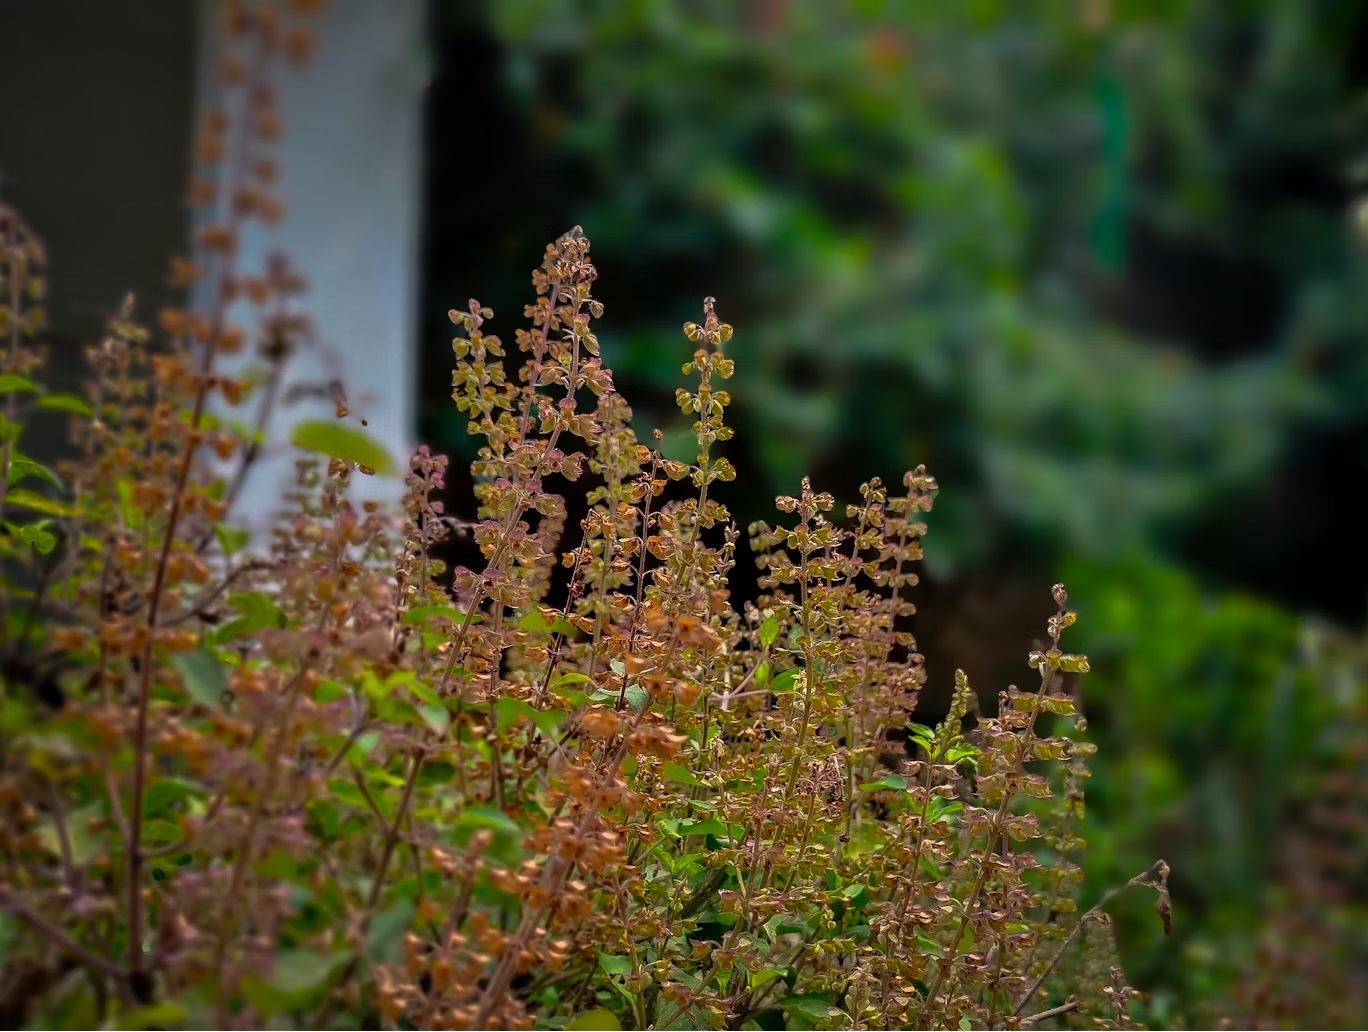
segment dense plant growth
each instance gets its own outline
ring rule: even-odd
[[[408,462],[401,511],[348,499],[354,480],[391,465],[339,398],[336,422],[301,423],[293,438],[308,451],[267,541],[234,531],[231,505],[258,452],[262,405],[306,331],[299,275],[279,256],[259,271],[238,267],[236,244],[246,223],[280,217],[271,147],[280,127],[269,73],[276,58],[308,55],[307,3],[226,7],[225,105],[207,114],[192,197],[208,213],[194,258],[173,263],[178,282],[201,285],[205,308],[161,312],[155,339],[127,303],[87,354],[91,376],[83,399],[41,388],[42,249],[17,212],[4,208],[0,495],[4,684],[0,715],[0,1013],[13,1027],[675,1027],[789,1028],[1127,1025],[1131,991],[1113,960],[1104,903],[1077,908],[1087,757],[1072,676],[1088,668],[1060,639],[1076,619],[1060,584],[1030,690],[1008,687],[988,714],[960,673],[949,714],[934,728],[914,721],[924,673],[907,620],[935,481],[919,466],[895,489],[871,479],[847,507],[808,484],[778,500],[781,522],[749,527],[764,594],[740,609],[728,597],[740,534],[721,498],[737,472],[726,458],[730,329],[707,299],[677,403],[693,419],[694,457],[682,462],[639,440],[599,353],[589,242],[576,230],[548,247],[512,350],[485,330],[492,313],[475,302],[455,311],[453,397],[475,439],[476,520],[455,521],[437,500],[447,461],[423,448]],[[23,453],[25,425],[41,407],[68,413],[74,454],[52,470]],[[432,553],[453,534],[469,535],[483,563],[448,570]],[[1160,861],[1128,882],[1152,893],[1168,930],[1168,866]],[[254,345],[259,367],[238,378],[219,372],[220,359]],[[567,526],[564,491],[584,493],[589,516]],[[260,316],[254,328],[233,315],[244,299]]]
[[[501,311],[518,302],[520,261],[552,224],[590,226],[611,317],[601,334],[642,432],[661,425],[667,456],[689,458],[688,422],[668,411],[675,378],[672,330],[719,281],[744,338],[729,417],[739,432],[729,456],[748,473],[727,497],[740,522],[764,518],[772,497],[806,473],[838,495],[853,495],[860,475],[895,476],[924,461],[948,489],[938,501],[917,639],[935,676],[924,703],[939,715],[950,670],[964,666],[978,686],[1003,682],[1038,623],[1036,584],[1061,580],[1089,604],[1072,646],[1090,655],[1089,736],[1100,748],[1091,785],[1086,897],[1160,854],[1172,862],[1182,920],[1172,942],[1154,937],[1146,907],[1121,903],[1117,927],[1127,972],[1149,992],[1152,1024],[1203,1023],[1210,1001],[1248,991],[1242,958],[1266,936],[1287,885],[1307,870],[1286,858],[1323,783],[1368,775],[1323,764],[1325,741],[1364,732],[1363,590],[1368,554],[1342,491],[1368,475],[1364,220],[1350,218],[1364,189],[1368,7],[1343,0],[1139,3],[729,2],[571,3],[555,0],[440,3],[431,78],[428,291],[434,301],[459,282]],[[460,454],[462,425],[439,386],[447,358],[434,324],[426,439]],[[1306,936],[1302,960],[1327,976],[1365,965],[1332,960],[1326,936]],[[1300,999],[1346,1002],[1341,986],[1301,977]],[[1320,888],[1361,914],[1368,896],[1336,881]],[[743,558],[733,597],[751,596]],[[471,135],[483,142],[480,162],[467,158]]]

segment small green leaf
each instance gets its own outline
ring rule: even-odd
[[[619,1032],[621,1026],[616,1017],[611,1011],[605,1008],[596,1008],[573,1018],[564,1026],[566,1030],[602,1030],[602,1032]]]
[[[845,886],[839,894],[853,906],[861,908],[867,905],[869,901],[868,887],[857,883]]]
[[[1046,712],[1057,715],[1070,716],[1075,713],[1075,705],[1073,699],[1068,696],[1060,694],[1049,694],[1041,697],[1041,705]]]
[[[725,836],[728,828],[718,819],[714,817],[703,820],[686,820],[680,821],[677,827],[678,834],[682,836],[695,835],[704,835]]]
[[[649,692],[639,684],[628,685],[624,692],[624,696],[627,703],[635,713],[642,713],[649,703]]]
[[[439,705],[425,704],[417,708],[425,723],[437,734],[444,734],[450,725],[450,712],[444,707]]]
[[[180,677],[186,692],[195,703],[211,708],[222,707],[224,695],[228,687],[227,676],[221,663],[211,653],[201,650],[172,654],[169,659],[170,664]]]
[[[922,955],[937,958],[945,957],[945,949],[940,943],[921,932],[915,932],[915,940],[919,951]]]
[[[349,696],[350,690],[345,686],[330,679],[325,679],[318,682],[314,692],[314,700],[321,704],[327,704]]]
[[[1063,654],[1058,657],[1058,668],[1064,673],[1086,673],[1090,671],[1090,666],[1087,657],[1083,655]]]
[[[70,506],[48,498],[31,490],[23,488],[10,489],[5,496],[6,505],[15,505],[52,516],[61,517],[76,515],[77,510]]]
[[[239,611],[248,622],[251,630],[270,628],[283,628],[286,624],[285,614],[270,596],[260,591],[229,596],[229,604]]]
[[[660,775],[666,780],[685,785],[694,785],[698,783],[698,778],[690,771],[682,765],[673,761],[668,761],[663,764]]]
[[[47,467],[27,457],[13,452],[10,459],[9,485],[11,488],[24,479],[34,476],[45,481],[51,486],[60,490],[64,485],[59,476]]]
[[[473,834],[480,830],[491,830],[495,836],[489,852],[493,857],[505,863],[514,863],[519,859],[524,835],[522,828],[502,811],[489,806],[471,806],[464,809],[452,824],[452,839],[457,846],[465,846]]]
[[[564,716],[563,711],[551,710],[540,710],[524,700],[506,696],[498,699],[493,703],[498,731],[502,731],[520,719],[526,719],[544,735],[553,734],[558,728]]]
[[[326,420],[307,420],[297,424],[291,434],[291,443],[300,448],[366,467],[381,475],[392,475],[398,471],[396,463],[381,445],[368,435],[357,429]]]
[[[101,803],[96,802],[66,814],[65,829],[72,862],[78,866],[83,866],[105,853],[107,846],[104,836],[98,832],[91,830],[92,825],[107,818],[107,814]],[[61,836],[53,819],[48,819],[37,827],[38,838],[53,855],[61,855]]]
[[[811,993],[795,994],[780,998],[777,1002],[784,1010],[810,1021],[819,1022],[828,1020],[838,1012],[834,1004],[834,993]]]
[[[23,377],[13,374],[0,374],[0,394],[6,394],[20,392],[36,393],[38,389],[35,384]]]
[[[83,399],[78,396],[67,393],[52,393],[44,396],[36,402],[36,407],[48,410],[61,411],[87,418],[93,417],[94,413],[89,404]]]
[[[401,619],[401,624],[410,625],[429,622],[438,619],[443,619],[456,626],[460,626],[464,621],[467,614],[451,606],[441,605],[426,605],[413,607],[405,611]],[[481,622],[478,614],[472,618],[472,622]]]
[[[214,534],[225,556],[229,558],[245,547],[250,539],[250,532],[240,528],[231,528],[217,523],[214,528]]]
[[[761,646],[767,648],[772,645],[778,636],[780,627],[780,622],[777,616],[771,614],[763,622],[760,630],[759,637]]]
[[[152,784],[145,793],[143,811],[147,819],[166,817],[172,813],[177,804],[186,800],[203,796],[204,790],[194,782],[174,777],[165,777]]]
[[[630,975],[633,970],[633,964],[630,957],[610,955],[599,951],[598,955],[600,963],[604,971],[611,975]]]
[[[934,740],[935,734],[934,730],[926,725],[913,722],[909,722],[906,727],[911,736],[915,739],[929,745]]]
[[[168,1002],[137,1008],[122,1013],[109,1025],[103,1026],[122,1032],[136,1032],[136,1030],[145,1030],[175,1028],[186,1024],[188,1017],[188,1009],[183,1005]]]
[[[132,501],[133,486],[131,481],[126,478],[119,478],[114,485],[121,501],[120,511],[123,522],[132,528],[142,527],[143,522],[143,513]]]
[[[794,688],[799,671],[796,669],[791,668],[780,673],[774,677],[769,687],[772,692],[786,692],[794,690]]]
[[[567,672],[556,677],[549,686],[549,690],[553,693],[563,697],[569,697],[572,692],[581,695],[585,694],[573,688],[573,685],[589,683],[591,679],[588,675],[580,672]]]
[[[41,554],[45,555],[49,554],[55,549],[57,541],[56,535],[46,529],[51,520],[42,520],[33,524],[25,525],[17,528],[20,539]],[[6,526],[13,526],[7,523]]]
[[[395,962],[398,948],[416,910],[416,906],[411,900],[403,899],[377,914],[370,923],[365,940],[367,955],[377,963]]]
[[[893,774],[888,774],[873,782],[867,783],[860,786],[862,790],[886,790],[905,791],[907,786],[905,777]]]
[[[310,993],[323,987],[351,958],[351,950],[329,954],[316,951],[299,949],[281,951],[277,956],[270,982],[271,987],[283,993],[293,996]]]
[[[357,785],[352,781],[341,778],[333,778],[326,783],[330,798],[361,811],[370,812],[370,806],[365,795]],[[377,805],[383,809],[382,800],[376,800]]]

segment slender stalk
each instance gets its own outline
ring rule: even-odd
[[[141,842],[143,803],[148,761],[148,722],[154,668],[153,652],[171,552],[174,545],[194,457],[200,443],[200,429],[208,399],[210,378],[226,318],[228,298],[221,285],[232,279],[236,251],[230,248],[219,259],[220,268],[213,299],[208,333],[201,356],[191,416],[179,460],[176,483],[147,602],[146,633],[142,644],[133,741],[134,765],[130,805],[126,882],[129,935],[128,942],[130,973],[136,977],[143,969],[142,945],[143,924],[141,884],[144,854]],[[249,132],[244,115],[235,144],[235,153],[229,171],[229,196],[233,196],[246,176]],[[259,76],[263,55],[257,48],[245,91],[248,95]],[[243,219],[236,206],[230,206],[227,225],[235,234]]]

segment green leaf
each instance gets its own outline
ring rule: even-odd
[[[291,443],[300,448],[363,466],[385,476],[394,475],[399,467],[382,446],[366,433],[339,423],[323,420],[306,420],[296,425],[291,434]]]
[[[352,781],[341,778],[334,778],[327,782],[328,795],[333,799],[360,811],[372,812],[365,795],[357,785]],[[383,810],[383,799],[377,799],[375,804]]]
[[[597,1008],[572,1018],[565,1026],[565,1030],[603,1030],[603,1032],[619,1032],[621,1026],[616,1017],[611,1011],[605,1008]]]
[[[680,821],[677,827],[677,833],[682,836],[695,835],[712,835],[720,837],[727,835],[727,827],[718,819],[714,817],[703,820],[686,820]]]
[[[564,712],[556,710],[540,710],[524,700],[506,696],[495,700],[493,706],[496,717],[496,727],[501,732],[520,719],[525,719],[532,723],[543,735],[551,735],[557,730],[564,716]]]
[[[627,976],[633,972],[633,961],[628,957],[605,954],[601,950],[598,954],[599,961],[604,971],[611,975]]]
[[[65,815],[65,829],[73,863],[78,866],[84,866],[105,853],[107,844],[104,835],[91,829],[92,824],[107,819],[107,814],[102,804],[97,801]],[[47,849],[56,856],[61,854],[61,839],[54,820],[50,818],[36,828],[38,837]]]
[[[562,617],[549,620],[539,611],[533,610],[523,615],[519,621],[519,629],[530,632],[539,633],[551,632],[565,636],[573,636],[577,629]]]
[[[165,817],[171,814],[176,804],[186,800],[203,796],[204,792],[202,787],[191,781],[174,777],[165,777],[152,784],[144,794],[144,814],[148,819]]]
[[[452,606],[442,605],[425,605],[413,607],[405,611],[401,619],[401,624],[412,625],[429,622],[438,619],[443,619],[457,626],[464,622],[466,614]],[[480,615],[476,614],[472,619],[473,624],[481,621]]]
[[[785,692],[794,690],[794,688],[799,671],[795,668],[791,668],[780,673],[774,677],[769,687],[772,692]]]
[[[699,779],[690,771],[682,765],[673,761],[668,761],[663,764],[660,775],[666,780],[685,785],[696,785]]]
[[[324,679],[318,682],[314,692],[314,700],[321,704],[326,704],[348,696],[351,691],[345,686],[330,679]]]
[[[1060,694],[1050,694],[1041,696],[1041,705],[1046,712],[1057,715],[1070,716],[1075,713],[1075,705],[1073,699],[1068,696]]]
[[[242,613],[251,630],[270,628],[283,628],[286,624],[285,614],[270,596],[260,591],[229,596],[228,603]]]
[[[44,396],[36,402],[36,407],[48,410],[61,411],[91,419],[94,414],[93,410],[85,400],[76,395],[67,393],[52,393]]]
[[[149,1006],[136,1008],[122,1013],[114,1020],[113,1024],[104,1026],[122,1032],[134,1032],[134,1030],[144,1030],[174,1028],[186,1024],[188,1020],[188,1009],[183,1005],[167,1002]]]
[[[767,648],[772,645],[778,636],[780,626],[780,622],[777,616],[772,614],[765,619],[761,627],[759,637],[761,646]]]
[[[217,523],[214,527],[214,533],[222,551],[226,557],[231,557],[247,545],[250,539],[250,532],[240,528],[233,528]]]
[[[20,539],[42,555],[50,554],[56,547],[57,540],[56,535],[46,529],[51,520],[43,520],[17,528]]]
[[[352,959],[352,950],[327,953],[312,950],[297,949],[278,952],[270,979],[264,982],[252,977],[244,980],[244,991],[251,1003],[270,1013],[301,1007],[327,986],[336,975]]]
[[[439,705],[426,704],[416,707],[424,722],[437,734],[444,734],[450,725],[450,712],[444,707]]]
[[[374,917],[367,930],[365,942],[367,955],[377,963],[395,962],[404,933],[408,928],[416,911],[416,906],[413,901],[405,899],[398,901]]]
[[[906,727],[912,737],[917,740],[929,746],[934,739],[935,735],[934,730],[926,725],[913,722],[909,722]]]
[[[60,489],[64,486],[60,477],[47,467],[23,455],[11,453],[8,485],[12,488],[22,480],[32,476],[36,476],[55,488]]]
[[[846,886],[840,891],[840,895],[854,907],[862,908],[868,904],[869,900],[868,887],[862,884],[856,883]]]
[[[457,846],[465,846],[472,835],[481,830],[488,830],[494,833],[494,840],[488,853],[506,864],[515,863],[520,857],[524,833],[520,826],[500,810],[486,806],[473,806],[465,808],[452,824],[452,839]]]
[[[1087,657],[1083,655],[1063,654],[1058,657],[1058,667],[1062,672],[1071,673],[1085,673],[1090,672],[1090,665]]]
[[[834,994],[829,992],[823,993],[803,993],[783,997],[776,1001],[784,1010],[810,1021],[818,1022],[827,1021],[840,1012],[834,1005]]]
[[[624,696],[627,703],[635,713],[642,713],[649,703],[649,692],[639,684],[628,685],[624,692]]]
[[[945,949],[940,943],[921,932],[915,932],[915,939],[918,949],[922,955],[941,959],[945,954]]]
[[[13,374],[0,374],[0,394],[6,394],[18,392],[37,392],[38,388],[35,384],[23,377]]]
[[[171,654],[168,662],[178,674],[187,693],[194,702],[210,708],[222,707],[224,695],[228,688],[227,676],[222,665],[214,655],[202,649],[189,652]]]
[[[51,516],[62,517],[75,515],[77,510],[71,506],[55,501],[28,489],[20,488],[9,490],[5,496],[6,505],[14,505],[40,512]]]
[[[415,678],[407,685],[411,693],[422,702],[435,706],[442,706],[442,700],[433,687],[425,682]]]
[[[893,774],[888,774],[873,782],[860,785],[861,790],[888,790],[905,791],[907,786],[905,777]]]
[[[967,759],[976,759],[980,754],[980,750],[969,744],[959,744],[949,748],[946,752],[945,761],[953,766]]]
[[[126,478],[119,478],[114,485],[121,501],[120,511],[123,522],[132,528],[142,527],[143,522],[143,513],[132,501],[133,486],[131,481]]]

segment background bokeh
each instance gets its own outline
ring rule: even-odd
[[[1163,856],[1173,865],[1177,929],[1164,941],[1143,900],[1115,911],[1124,962],[1156,1021],[1361,1025],[1368,957],[1365,885],[1368,546],[1359,498],[1368,468],[1368,248],[1354,211],[1368,180],[1368,7],[1353,0],[963,0],[956,2],[769,0],[433,0],[424,220],[421,438],[461,456],[469,444],[448,397],[447,309],[475,296],[496,310],[495,328],[510,337],[529,298],[527,275],[546,242],[576,223],[592,238],[606,312],[600,339],[643,434],[659,426],[673,448],[688,434],[672,400],[687,346],[678,328],[710,293],[737,331],[733,458],[741,473],[726,500],[744,526],[809,473],[821,488],[852,498],[860,480],[925,463],[941,482],[915,628],[933,679],[943,690],[962,666],[986,698],[1019,677],[1050,606],[1048,584],[1064,579],[1082,617],[1072,645],[1094,659],[1083,696],[1100,751],[1090,789],[1088,885],[1094,897]]]

